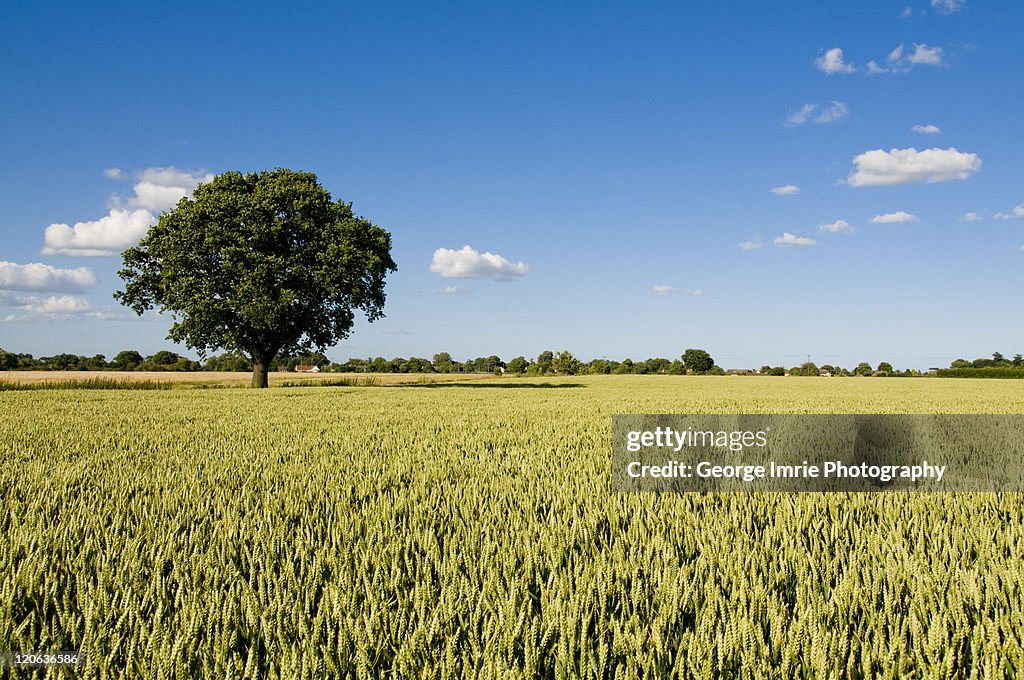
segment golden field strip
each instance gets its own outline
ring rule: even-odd
[[[251,374],[247,372],[227,372],[199,371],[193,372],[151,371],[0,371],[0,382],[35,385],[50,383],[65,383],[69,381],[82,381],[99,380],[120,382],[143,382],[168,383],[173,387],[244,387],[250,384]],[[386,385],[429,382],[455,382],[494,378],[491,374],[429,374],[413,373],[401,374],[317,373],[271,372],[269,378],[270,386],[280,386],[290,383],[315,383],[350,380],[359,383],[371,382],[375,385]]]
[[[564,379],[504,378],[421,386],[138,391],[60,390],[2,392],[0,495],[0,650],[83,650],[82,677],[417,678],[855,677],[996,678],[1024,675],[1024,496],[1017,494],[617,494],[609,492],[611,415],[624,413],[1024,413],[1024,388],[1016,381],[596,376]],[[18,671],[20,677],[49,677],[40,671]]]

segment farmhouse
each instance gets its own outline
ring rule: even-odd
[[[320,368],[315,365],[299,364],[295,366],[295,372],[310,373],[320,373]]]

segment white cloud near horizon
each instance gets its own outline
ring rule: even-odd
[[[856,68],[855,66],[844,61],[843,49],[836,47],[828,50],[822,55],[817,58],[814,63],[819,70],[829,75],[838,74],[847,74],[855,72]]]
[[[446,278],[478,278],[505,281],[524,277],[530,270],[530,266],[522,262],[513,263],[501,255],[488,252],[481,253],[470,246],[466,244],[461,250],[442,248],[436,249],[433,255],[430,271]]]
[[[915,148],[883,150],[879,149],[867,151],[855,157],[853,163],[856,169],[850,173],[847,183],[852,187],[891,185],[915,183],[934,183],[966,179],[981,169],[982,161],[976,154],[960,152],[952,147],[947,149],[933,148],[919,151]]]
[[[977,212],[972,211],[966,213],[961,219],[961,221],[966,222],[971,222],[982,221],[983,217]]]
[[[801,237],[785,231],[782,236],[776,237],[774,240],[774,244],[779,247],[807,247],[816,245],[817,241],[807,237]]]
[[[48,226],[44,233],[44,247],[41,252],[46,255],[97,256],[116,255],[125,249],[134,245],[143,237],[161,212],[172,209],[182,198],[190,195],[198,184],[212,180],[211,173],[182,171],[172,167],[153,167],[141,171],[133,188],[133,196],[126,198],[115,196],[108,214],[96,220],[78,222],[71,226],[65,223],[55,223]],[[125,176],[121,170],[112,167],[103,174],[119,180]]]
[[[30,296],[17,298],[13,306],[20,311],[13,314],[9,314],[4,318],[4,322],[18,322],[42,320],[89,319],[109,320],[127,318],[124,313],[108,307],[97,307],[83,297],[74,295],[40,297]]]
[[[652,287],[652,291],[655,296],[663,297],[671,295],[677,294],[687,297],[698,297],[703,296],[703,291],[700,289],[687,289],[681,290],[669,284],[657,284]]]
[[[790,184],[786,185],[778,186],[771,188],[770,192],[778,196],[788,196],[795,195],[800,193],[800,188],[795,185]]]
[[[1014,208],[1008,213],[999,212],[994,215],[995,218],[1003,220],[1007,220],[1015,218],[1024,218],[1024,204],[1020,204]]]
[[[0,261],[0,290],[18,291],[83,292],[92,288],[97,284],[96,276],[90,269],[83,267],[72,269],[64,269],[41,263],[20,264],[7,261]]]
[[[915,223],[920,221],[918,217],[910,213],[901,210],[893,213],[879,214],[868,220],[873,224],[898,224]]]
[[[448,286],[441,289],[432,289],[428,292],[433,295],[449,296],[454,295],[462,295],[471,293],[473,289],[462,288],[455,286]]]
[[[758,241],[743,241],[738,244],[738,248],[743,251],[746,252],[763,249],[763,244]]]
[[[912,127],[910,131],[925,135],[931,135],[940,134],[941,130],[939,127],[932,124],[923,125],[919,124]]]
[[[819,225],[819,230],[831,233],[837,233],[850,234],[855,232],[855,230],[850,223],[842,219],[840,219],[832,223],[828,223]]]

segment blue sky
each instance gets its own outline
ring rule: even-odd
[[[296,6],[179,3],[159,10],[132,4],[21,3],[5,8],[0,28],[0,71],[7,105],[0,109],[4,161],[0,166],[0,348],[38,355],[170,349],[165,317],[137,318],[114,302],[119,256],[89,253],[118,252],[154,216],[209,173],[282,167],[314,171],[331,192],[392,233],[398,272],[389,279],[385,320],[358,326],[329,356],[503,356],[567,349],[584,358],[678,356],[687,347],[706,347],[722,366],[797,364],[809,354],[820,364],[888,360],[899,366],[945,365],[954,358],[1024,351],[1024,140],[1020,2],[921,1],[847,3],[532,3],[431,6],[375,3]]]

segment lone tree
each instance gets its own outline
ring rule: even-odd
[[[191,198],[183,198],[172,211],[163,214],[141,242],[123,253],[124,268],[119,271],[126,287],[114,297],[139,314],[154,308],[173,314],[168,338],[197,350],[202,355],[217,348],[244,353],[253,361],[252,387],[267,387],[270,363],[280,351],[291,355],[326,349],[349,335],[358,308],[371,322],[383,316],[385,275],[398,269],[390,254],[390,233],[353,213],[351,203],[335,201],[312,173],[280,169],[253,173],[227,172],[196,188]]]

